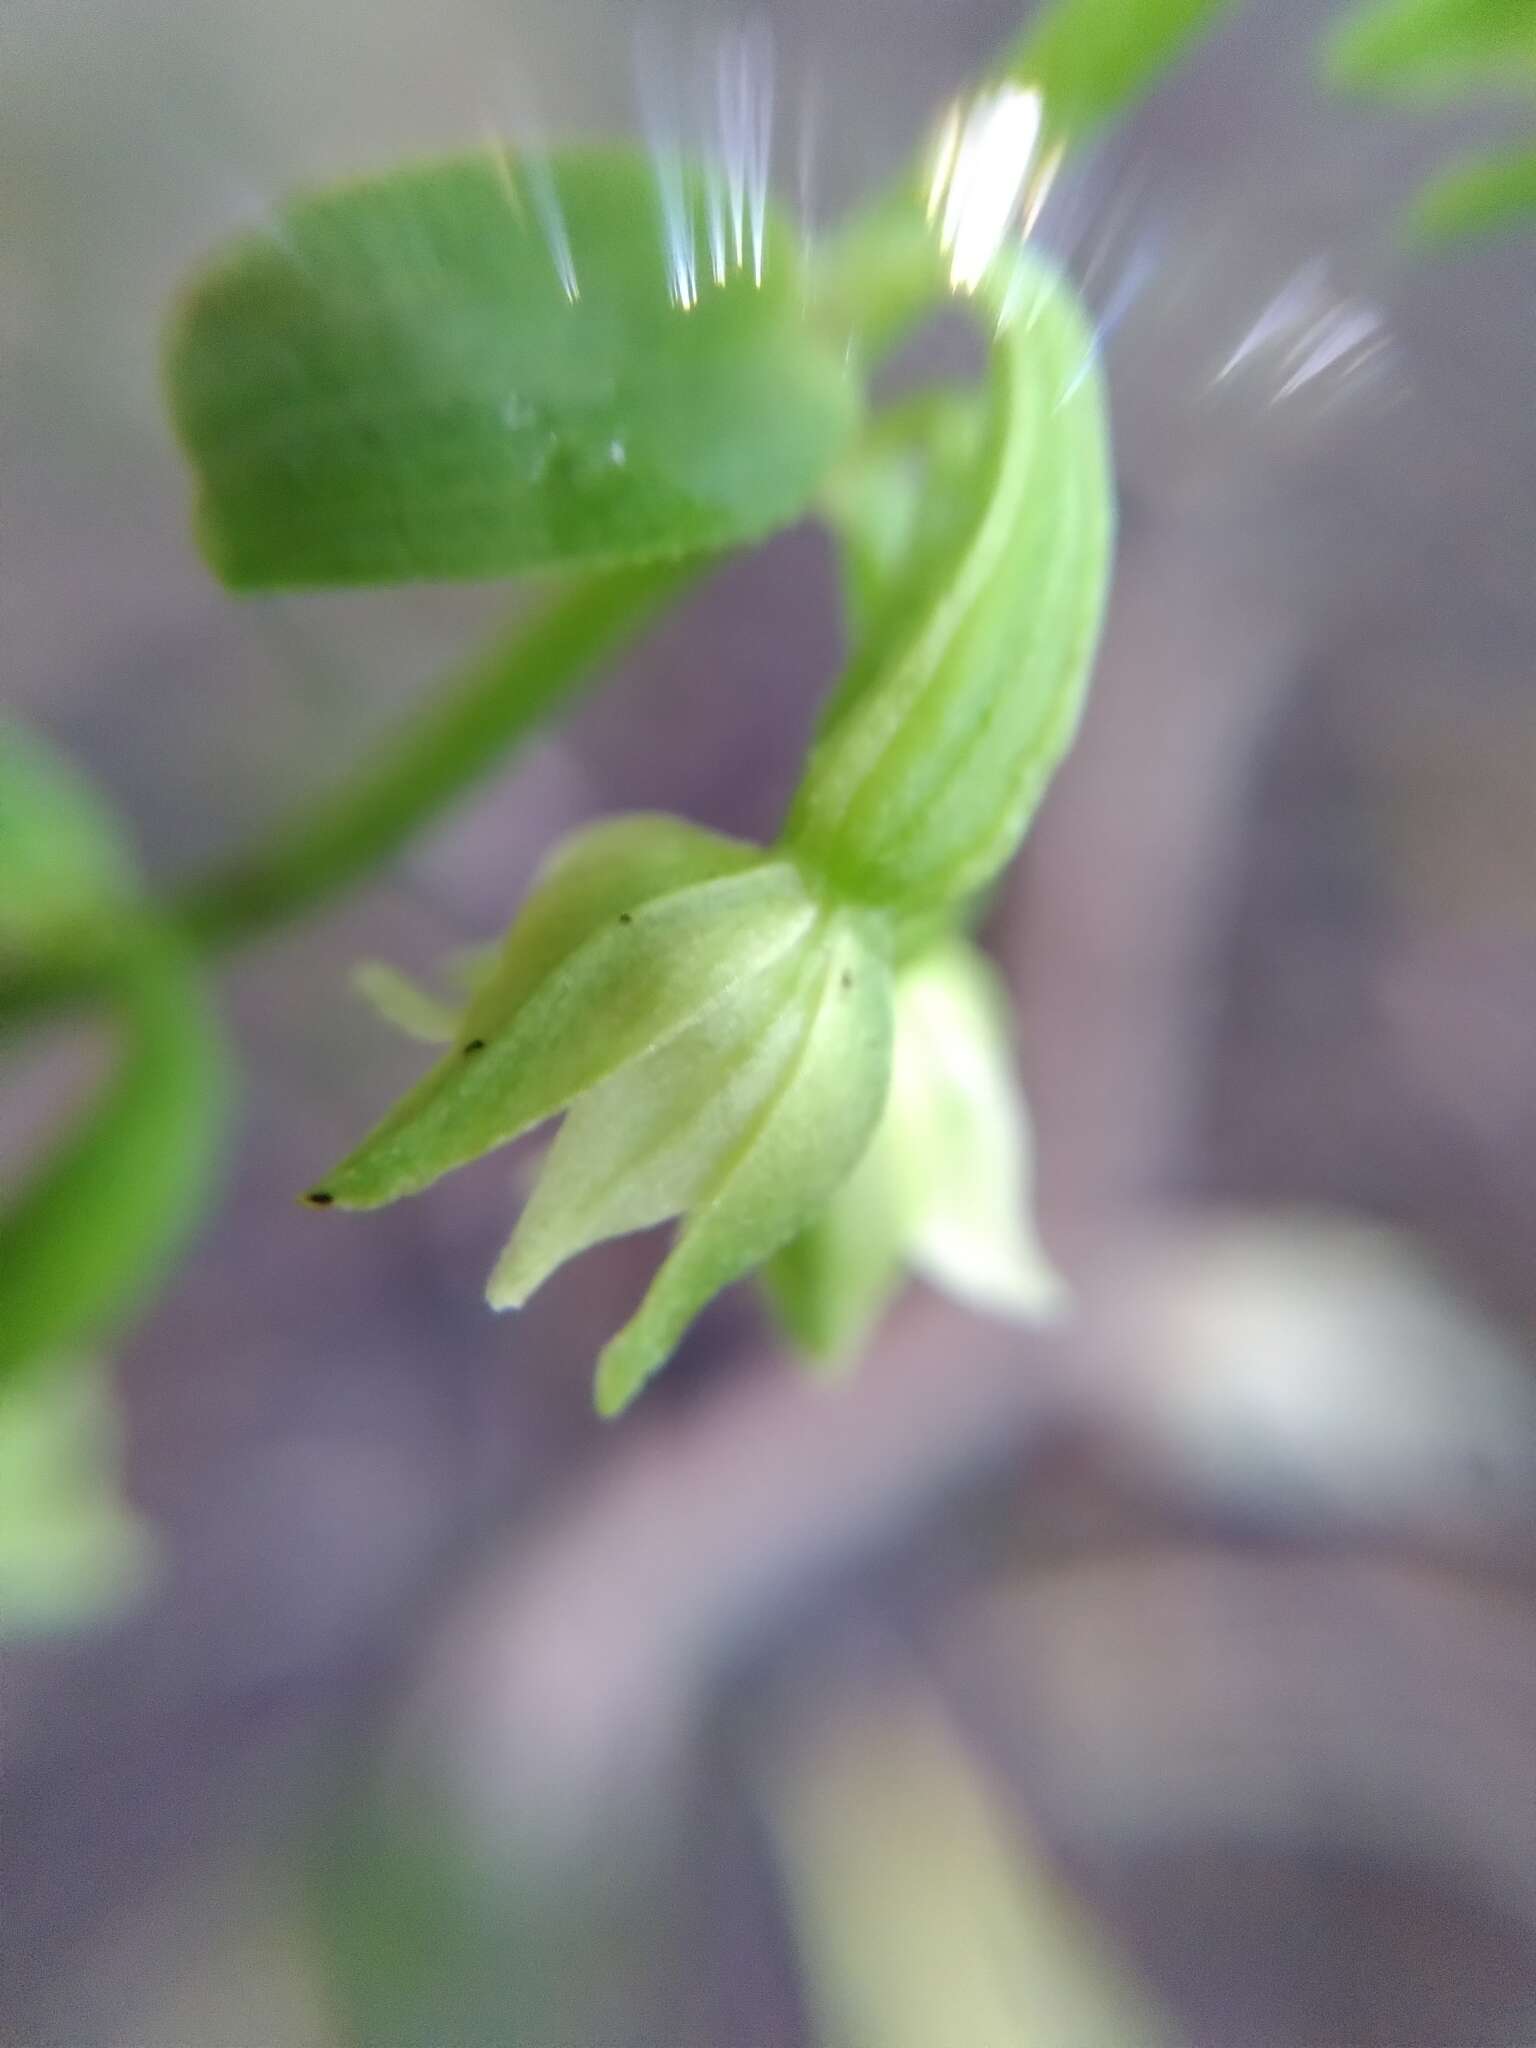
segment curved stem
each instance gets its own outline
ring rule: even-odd
[[[424,709],[338,787],[278,824],[267,840],[176,893],[164,910],[168,922],[197,951],[223,951],[315,906],[396,849],[488,772],[587,681],[598,662],[637,632],[704,570],[705,558],[686,558],[601,572],[568,582],[531,622],[519,619],[463,669],[429,692]],[[0,1012],[8,1023],[98,992],[118,949],[113,932],[84,934],[78,952],[19,970],[0,984]]]
[[[121,1044],[115,1073],[77,1127],[0,1210],[0,1391],[29,1366],[77,1354],[139,1306],[195,1225],[212,1181],[228,1093],[223,1041],[212,1009],[186,948],[159,923],[124,909],[116,962],[101,973]]]

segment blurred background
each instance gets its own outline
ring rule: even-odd
[[[619,679],[363,889],[228,962],[218,988],[244,1074],[226,1180],[188,1263],[117,1354],[129,1488],[155,1549],[143,1595],[97,1625],[6,1647],[0,1703],[0,2035],[20,2048],[757,2048],[1134,2048],[1169,2041],[1251,2048],[1517,2048],[1536,2040],[1536,628],[1535,270],[1527,241],[1419,261],[1393,240],[1404,199],[1481,115],[1415,121],[1329,101],[1314,79],[1320,0],[1254,1],[1063,183],[1044,225],[1100,319],[1116,411],[1124,524],[1113,614],[1087,731],[987,929],[1018,998],[1021,1065],[1038,1121],[1044,1233],[1079,1305],[1048,1337],[976,1320],[912,1289],[851,1384],[817,1387],[781,1358],[745,1290],[706,1314],[675,1365],[620,1426],[593,1421],[589,1367],[657,1255],[647,1239],[591,1253],[511,1321],[484,1312],[479,1291],[531,1163],[504,1154],[381,1216],[319,1220],[292,1202],[420,1065],[349,992],[350,963],[379,955],[415,970],[501,929],[550,840],[598,811],[659,807],[755,836],[773,832],[840,641],[827,548],[807,530],[725,568],[623,663]],[[162,308],[190,263],[291,185],[478,138],[637,131],[635,12],[621,0],[6,1],[0,20],[0,692],[112,793],[160,880],[189,873],[340,773],[506,605],[494,589],[233,601],[196,559],[156,378]],[[820,225],[904,160],[933,112],[1015,28],[1013,0],[786,0],[767,7],[784,198]],[[73,1091],[89,1049],[72,1030],[31,1041],[7,1066],[0,1141],[17,1160]],[[703,5],[668,26],[687,41],[725,23]]]

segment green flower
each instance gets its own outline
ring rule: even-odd
[[[863,1158],[815,1222],[769,1264],[763,1275],[768,1294],[788,1333],[803,1350],[837,1364],[854,1356],[909,1269],[973,1307],[1033,1324],[1050,1319],[1064,1307],[1065,1292],[1034,1236],[1030,1215],[1032,1148],[1027,1111],[1015,1081],[1006,993],[988,961],[971,945],[952,937],[926,951],[897,976],[892,1083],[884,1116]]]
[[[453,1050],[307,1198],[313,1205],[373,1208],[412,1193],[562,1111],[567,1117],[487,1292],[494,1307],[519,1307],[558,1265],[595,1243],[681,1216],[684,1224],[636,1314],[601,1354],[596,1404],[608,1416],[622,1409],[667,1359],[704,1303],[801,1233],[856,1167],[880,1118],[889,1086],[893,1006],[884,921],[819,897],[792,860],[661,817],[631,816],[579,833],[554,855],[462,1014]],[[416,1002],[406,1016],[419,1029],[437,1020]],[[391,1008],[402,1014],[398,985],[383,983]]]

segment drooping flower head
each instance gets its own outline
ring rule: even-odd
[[[494,1307],[517,1307],[566,1259],[600,1241],[682,1216],[678,1239],[635,1316],[605,1349],[598,1370],[597,1403],[604,1414],[620,1410],[667,1358],[702,1305],[804,1230],[860,1160],[887,1100],[892,1032],[891,973],[880,920],[818,899],[793,862],[667,818],[639,815],[602,824],[571,839],[552,858],[460,1019],[453,1049],[307,1199],[315,1205],[368,1209],[406,1196],[563,1111],[566,1120],[488,1290]]]

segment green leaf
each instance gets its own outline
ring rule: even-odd
[[[1382,0],[1350,13],[1325,43],[1324,63],[1329,82],[1338,89],[1385,98],[1424,101],[1455,97],[1474,87],[1530,90],[1536,83],[1536,0]]]
[[[1006,1792],[978,1760],[979,1744],[891,1657],[870,1677],[854,1711],[822,1708],[783,1738],[756,1780],[781,1874],[802,1976],[809,2038],[824,2048],[1172,2048],[1182,2035],[1064,1886],[1053,1854],[1026,1833]]]
[[[42,898],[29,893],[39,873],[53,873],[51,904],[63,922],[33,929],[39,945],[110,908],[117,930],[111,991],[121,1044],[116,1068],[98,1101],[0,1212],[0,1385],[29,1363],[80,1350],[103,1337],[146,1298],[178,1250],[205,1203],[224,1100],[224,1067],[219,1037],[197,977],[178,941],[123,895],[126,859],[115,831],[84,785],[37,743],[12,736],[0,760],[0,809],[8,823],[0,875],[0,921],[16,931],[23,901],[34,921]]]
[[[889,603],[874,620],[823,723],[787,825],[786,842],[848,899],[911,912],[960,900],[990,882],[1016,850],[1051,775],[1077,732],[1098,641],[1110,570],[1114,503],[1104,399],[1091,331],[1068,287],[1023,257],[993,275],[985,304],[1004,313],[993,353],[989,428],[957,522],[946,520],[928,561],[908,567]]]
[[[463,1041],[307,1199],[318,1205],[370,1209],[412,1193],[545,1120],[631,1062],[676,1036],[799,945],[814,926],[817,911],[793,865],[756,855],[753,869],[660,886],[626,861],[590,867],[581,851],[537,891],[510,935],[503,965],[465,1014]],[[697,841],[696,861],[738,860],[739,846],[678,826]]]
[[[270,232],[238,240],[193,282],[174,319],[166,356],[173,417],[200,484],[199,527],[211,563],[239,589],[498,576],[550,566],[645,560],[724,548],[760,537],[798,518],[855,422],[859,401],[849,366],[808,324],[798,247],[770,214],[758,255],[749,244],[714,276],[706,178],[693,170],[672,180],[640,154],[611,148],[530,162],[498,146],[291,200]]]
[[[1006,59],[1007,74],[1015,83],[1042,91],[1047,135],[1057,143],[1075,143],[1135,102],[1204,34],[1237,4],[1237,0],[1056,0],[1044,6]]]
[[[1431,183],[1421,195],[1411,217],[1411,231],[1427,244],[1440,244],[1490,236],[1516,228],[1536,229],[1536,149],[1527,149],[1464,164]]]
[[[832,919],[817,949],[807,994],[796,1006],[801,1022],[800,1038],[776,1088],[694,1205],[674,1249],[660,1269],[635,1317],[605,1348],[598,1366],[596,1396],[599,1413],[611,1417],[627,1406],[675,1349],[688,1325],[711,1298],[780,1250],[821,1209],[856,1166],[876,1127],[888,1089],[892,1022],[889,968],[869,944],[860,919],[843,912]]]

